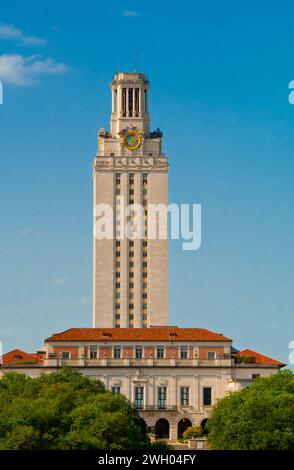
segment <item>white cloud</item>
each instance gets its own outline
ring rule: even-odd
[[[23,45],[28,46],[42,45],[46,44],[46,40],[35,36],[31,36],[27,35],[22,31],[18,28],[13,25],[6,24],[1,22],[0,27],[0,39],[15,41]]]
[[[67,68],[65,64],[56,62],[52,59],[48,58],[43,58],[43,56],[39,54],[26,57],[19,54],[5,54],[0,56],[0,79],[5,83],[13,84],[18,86],[27,85],[35,83],[36,79],[39,75],[45,75],[61,74],[66,72]]]
[[[139,16],[139,13],[133,10],[126,10],[123,12],[123,16],[130,17],[135,17]]]

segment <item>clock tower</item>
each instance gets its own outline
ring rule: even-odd
[[[150,132],[149,99],[149,82],[143,73],[117,73],[111,83],[112,105],[110,124],[110,131],[101,128],[98,133],[98,152],[94,161],[93,181],[94,191],[94,209],[102,204],[107,204],[113,215],[111,223],[113,228],[112,236],[106,238],[94,236],[93,265],[93,328],[139,328],[153,326],[167,326],[168,316],[168,241],[155,236],[149,237],[148,225],[149,207],[155,207],[161,204],[168,205],[168,167],[167,158],[162,152],[162,134],[160,130]],[[138,237],[134,217],[139,206],[142,213],[142,226]],[[94,224],[100,218],[94,214]],[[125,224],[129,227],[127,232]]]

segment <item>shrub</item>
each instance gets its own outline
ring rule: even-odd
[[[236,355],[235,358],[235,362],[239,364],[240,363],[251,364],[255,363],[255,357],[251,355],[244,356]]]
[[[184,439],[188,439],[200,437],[203,437],[204,433],[202,428],[200,427],[202,426],[191,426],[186,429],[186,431],[184,431],[183,436]]]

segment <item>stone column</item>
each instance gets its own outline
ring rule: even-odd
[[[177,405],[177,377],[176,375],[172,375],[171,378],[171,384],[170,401],[170,405]]]

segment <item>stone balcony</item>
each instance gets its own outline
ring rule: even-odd
[[[106,358],[87,358],[83,357],[75,359],[65,359],[54,357],[46,357],[44,360],[44,367],[60,367],[65,364],[75,367],[132,367],[136,368],[145,367],[204,367],[208,368],[211,367],[230,367],[234,364],[232,358],[218,358],[209,360],[196,358],[190,359],[170,358],[172,359],[156,359],[152,358],[146,359],[120,358],[122,359]]]

